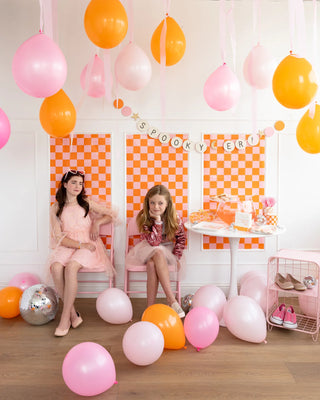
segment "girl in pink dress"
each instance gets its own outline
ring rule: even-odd
[[[63,301],[63,308],[59,324],[55,332],[55,336],[66,336],[71,326],[76,329],[83,321],[79,313],[75,311],[74,304],[78,287],[77,276],[79,269],[83,267],[90,269],[104,267],[108,276],[113,276],[114,272],[104,245],[99,235],[100,225],[114,221],[116,216],[114,211],[91,200],[85,195],[84,182],[84,173],[74,170],[70,170],[63,175],[56,196],[56,202],[51,206],[50,214],[51,236],[53,251],[50,257],[50,270],[58,295]]]
[[[186,315],[175,298],[171,288],[169,273],[168,264],[175,265],[179,271],[181,264],[181,260],[186,241],[186,237],[182,221],[177,214],[170,193],[166,187],[162,185],[156,185],[148,191],[144,200],[143,208],[138,214],[136,218],[137,225],[141,233],[142,241],[129,251],[127,258],[128,263],[133,264],[146,264],[147,270],[147,306],[154,304],[160,282],[167,298],[168,303],[178,314],[181,318]]]

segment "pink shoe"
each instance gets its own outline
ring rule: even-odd
[[[283,302],[272,314],[270,317],[270,321],[278,325],[282,325],[284,321],[286,312],[285,305]]]
[[[290,329],[294,329],[297,328],[296,315],[292,306],[289,306],[286,311],[285,317],[283,323],[283,327]]]

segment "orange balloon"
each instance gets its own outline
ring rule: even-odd
[[[0,290],[0,316],[4,318],[13,318],[19,315],[20,313],[19,302],[23,292],[20,288],[10,286]]]
[[[288,108],[293,109],[299,109],[308,105],[312,100],[316,94],[318,87],[316,76],[312,68],[312,66],[306,59],[290,54],[281,61],[276,70],[273,76],[273,92],[279,103]]]
[[[309,110],[304,114],[299,123],[296,130],[296,136],[299,146],[306,152],[311,154],[315,154],[320,153],[320,106],[316,104],[314,116],[312,119],[309,114]]]
[[[166,66],[170,66],[178,63],[185,53],[186,43],[185,37],[183,31],[174,19],[168,16],[167,18],[166,16],[167,28],[165,46],[166,62]],[[151,49],[153,56],[158,63],[160,63],[160,38],[162,30],[164,23],[164,19],[159,25],[154,32],[152,36],[151,43]]]
[[[128,28],[128,18],[125,9],[119,0],[91,0],[85,12],[84,21],[85,30],[89,39],[96,45],[99,47],[109,49],[118,45],[126,36]]]
[[[65,137],[74,129],[76,121],[76,111],[74,105],[64,91],[62,89],[52,96],[45,98],[41,106],[39,114],[40,121],[43,128],[50,136],[57,137]]]
[[[158,326],[162,333],[164,337],[164,348],[169,349],[179,349],[185,346],[185,337],[183,325],[181,320],[176,312],[170,307],[166,305],[162,304],[155,304],[148,307],[144,312],[141,319],[143,321],[147,321],[153,323]]]

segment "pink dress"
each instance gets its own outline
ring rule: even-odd
[[[65,266],[70,261],[74,260],[87,269],[98,270],[105,269],[108,276],[113,276],[115,271],[111,263],[106,249],[100,237],[96,241],[92,241],[89,236],[92,222],[96,215],[102,216],[107,215],[111,216],[113,220],[116,218],[114,211],[91,200],[88,200],[90,212],[84,218],[85,211],[78,203],[65,205],[59,219],[56,215],[57,207],[57,202],[52,205],[50,214],[51,220],[51,246],[53,250],[49,260],[49,265],[55,262],[58,262]],[[63,246],[61,242],[65,236],[71,239],[84,243],[92,242],[96,247],[96,250],[92,252],[87,249],[76,249]]]

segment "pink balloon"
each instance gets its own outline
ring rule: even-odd
[[[0,108],[0,149],[3,148],[8,141],[10,135],[11,129],[9,120],[7,116],[4,111]]]
[[[194,346],[198,350],[207,347],[212,344],[215,340],[219,332],[219,321],[215,313],[211,310],[205,307],[194,307],[186,316],[184,322],[184,329],[186,337],[190,344]]]
[[[218,111],[224,111],[229,109],[236,105],[240,97],[240,85],[239,81],[237,77],[231,70],[225,62],[224,64],[216,69],[209,77],[205,83],[204,88],[204,97],[208,105],[212,108]]]
[[[248,84],[258,89],[263,89],[269,87],[271,87],[273,75],[276,67],[276,64],[274,59],[266,48],[259,44],[252,48],[252,49],[245,60],[243,70],[244,77]]]
[[[13,59],[12,70],[13,76],[19,88],[27,94],[32,96],[42,98],[52,96],[62,88],[65,82],[67,75],[67,64],[64,56],[62,52],[55,42],[49,37],[42,32],[31,37],[20,46],[16,52]]]
[[[301,312],[309,317],[317,318],[318,316],[318,310],[320,310],[320,302],[317,297],[307,296],[304,294],[298,296],[300,309],[301,309]],[[309,293],[309,289],[307,293],[308,295]]]
[[[64,381],[71,391],[79,395],[86,396],[94,396],[102,393],[109,389],[115,383],[116,375],[115,366],[112,357],[106,349],[97,343],[89,342],[83,342],[71,348],[71,349],[67,354],[63,362],[62,373]]]
[[[262,309],[256,301],[249,297],[240,295],[232,298],[225,304],[223,317],[228,330],[235,336],[242,340],[255,343],[260,343],[266,339],[266,319]]]
[[[263,276],[254,276],[245,280],[242,285],[240,289],[240,295],[247,296],[251,298],[257,302],[261,307],[264,313],[266,312],[267,300],[267,278]]]
[[[242,276],[241,277],[239,281],[239,282],[240,288],[244,282],[248,279],[258,276],[265,277],[266,282],[267,280],[267,273],[266,271],[252,270],[254,271],[249,271]]]
[[[115,288],[109,288],[104,291],[100,293],[96,301],[96,308],[99,315],[103,320],[112,324],[121,324],[129,322],[132,318],[133,313],[132,304],[128,296],[121,289]]]
[[[80,78],[81,84],[83,90],[87,91],[88,96],[97,98],[101,97],[105,95],[105,86],[104,67],[104,63],[98,55],[95,55],[93,63],[90,66],[90,63],[87,64],[82,71]],[[90,73],[90,76],[87,76],[87,73]],[[92,71],[88,71],[89,68]]]
[[[41,283],[40,278],[36,275],[31,273],[25,272],[24,273],[20,273],[15,275],[9,282],[8,286],[12,286],[17,287],[24,291],[26,289],[34,285],[39,284]]]
[[[119,54],[115,62],[115,74],[117,79],[122,86],[127,89],[135,91],[140,89],[147,85],[151,78],[152,72],[150,60],[143,50],[140,47],[133,43],[130,43],[126,46],[125,46]]]
[[[125,356],[133,363],[140,366],[149,365],[155,362],[162,355],[164,347],[164,337],[159,327],[152,323],[147,321],[141,321],[130,326],[125,333],[123,337],[122,345]]]
[[[215,312],[218,319],[220,321],[223,315],[223,309],[226,302],[226,297],[224,293],[220,288],[213,285],[206,285],[199,288],[194,295],[192,299],[192,308],[199,307],[206,307]]]

